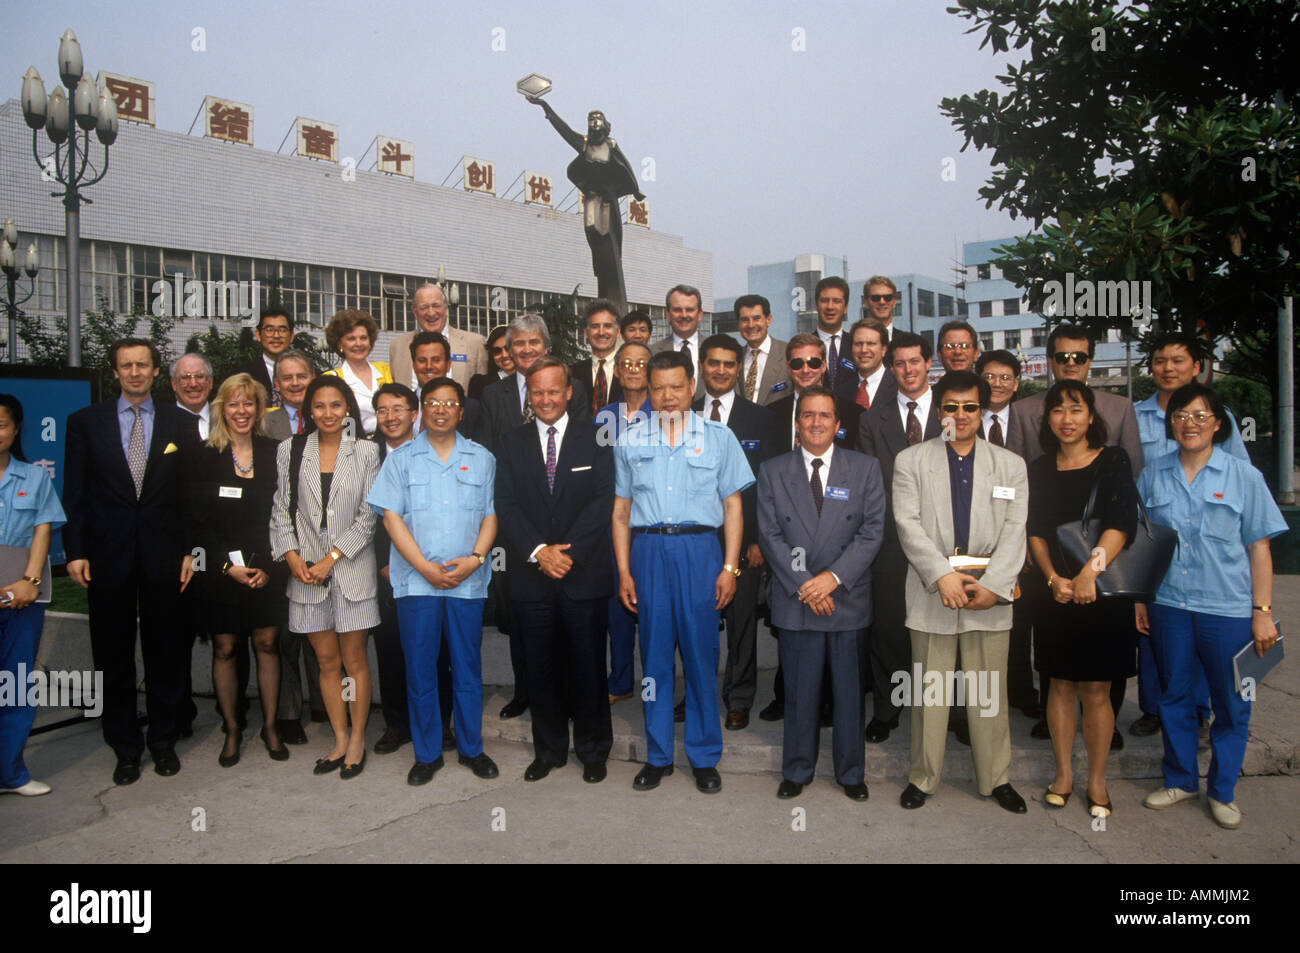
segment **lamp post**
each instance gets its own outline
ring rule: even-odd
[[[65,209],[65,269],[68,318],[68,363],[72,368],[81,366],[80,304],[79,207],[91,201],[81,195],[81,190],[98,182],[107,172],[109,146],[116,140],[118,119],[115,101],[104,88],[97,89],[89,73],[84,71],[81,49],[73,32],[68,28],[59,40],[58,63],[60,78],[68,91],[56,86],[47,99],[45,87],[35,67],[30,67],[23,77],[21,99],[24,119],[33,132],[33,156],[46,174],[64,186],[64,191],[51,193],[52,197],[62,198]],[[104,161],[97,173],[89,163],[90,129],[104,147]],[[54,148],[53,154],[42,159],[38,146],[38,134],[43,127]]]
[[[8,360],[10,364],[16,363],[17,337],[16,330],[17,317],[20,311],[19,306],[27,301],[34,295],[36,287],[35,280],[39,270],[39,257],[34,243],[29,245],[20,265],[17,251],[18,231],[12,220],[5,220],[3,227],[3,233],[0,239],[0,269],[5,273],[7,286],[6,310],[8,325]],[[25,272],[30,282],[30,289],[21,297],[16,296],[20,270]]]
[[[445,300],[450,308],[456,307],[459,303],[460,298],[457,284],[448,284],[445,266],[440,264],[437,275],[436,283],[442,292]]]

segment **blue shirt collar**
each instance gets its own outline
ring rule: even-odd
[[[116,406],[117,412],[120,415],[129,411],[131,404],[124,396],[119,395]],[[154,405],[150,394],[139,406],[142,414],[154,414]]]

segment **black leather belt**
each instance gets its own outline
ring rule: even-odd
[[[690,535],[716,532],[716,527],[693,525],[666,525],[662,526],[642,527],[633,527],[631,531],[635,534],[668,535]]]

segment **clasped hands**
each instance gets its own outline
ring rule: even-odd
[[[820,616],[829,616],[834,612],[835,606],[832,594],[839,585],[833,574],[829,570],[825,570],[805,582],[796,593],[800,601],[809,607],[814,614]]]
[[[937,585],[944,607],[952,609],[981,610],[990,608],[997,604],[997,594],[981,585],[975,577],[967,573],[953,571],[939,578]]]

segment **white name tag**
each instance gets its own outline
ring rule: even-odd
[[[232,551],[228,553],[228,559],[233,566],[244,567],[245,563],[242,555],[242,551]]]
[[[591,470],[593,468],[589,465],[585,466],[575,467],[571,468],[571,472],[579,472]]]
[[[221,486],[219,489],[219,497],[223,498],[242,499],[242,488],[238,487],[233,487]]]
[[[1010,487],[994,486],[992,496],[994,499],[1015,500],[1015,487]]]

